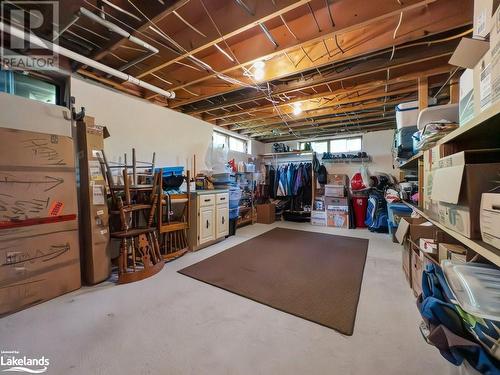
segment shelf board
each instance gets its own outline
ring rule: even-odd
[[[488,260],[498,266],[500,266],[500,250],[480,240],[472,240],[466,237],[461,234],[450,229],[446,227],[433,218],[429,214],[425,212],[421,209],[409,203],[405,202],[404,203],[420,215],[425,218],[433,224],[463,244],[471,249],[475,252]]]
[[[500,101],[498,101],[479,114],[470,121],[461,126],[438,141],[437,144],[443,144],[458,140],[461,141],[468,139],[471,137],[491,137],[495,138],[498,134],[498,121],[500,118]]]
[[[313,153],[312,151],[308,151],[299,150],[295,151],[286,152],[274,153],[270,153],[260,154],[259,157],[267,158],[272,157],[284,156],[299,155],[312,155]]]
[[[416,169],[418,166],[418,160],[423,157],[423,152],[421,151],[409,159],[404,163],[399,166],[399,169]]]
[[[369,162],[371,161],[371,157],[368,157],[364,158],[347,158],[343,159],[339,158],[335,159],[322,159],[321,161],[324,163],[356,163]]]

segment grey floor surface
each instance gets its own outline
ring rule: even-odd
[[[401,249],[384,234],[372,234],[365,230],[346,230],[316,227],[306,224],[281,222],[273,225],[255,225],[239,229],[236,236],[196,253],[191,253],[167,265],[158,275],[137,283],[119,286],[107,283],[77,291],[0,319],[0,350],[17,350],[28,356],[43,355],[51,360],[47,374],[245,374],[351,374],[355,375],[374,374],[384,375],[417,374],[439,375],[455,373],[436,350],[425,344],[418,330],[419,318],[413,295],[404,278],[401,268]],[[275,226],[368,238],[370,243],[354,333],[353,337],[346,337],[333,330],[271,308],[179,274],[176,271],[270,229]]]

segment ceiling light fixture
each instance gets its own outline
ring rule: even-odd
[[[253,64],[254,71],[253,75],[256,80],[259,81],[263,79],[265,75],[264,66],[265,68],[265,62],[263,61],[258,61]]]
[[[293,114],[296,116],[300,115],[302,112],[302,103],[298,102],[297,102],[293,104]]]

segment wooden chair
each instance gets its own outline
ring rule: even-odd
[[[169,261],[181,256],[185,254],[189,249],[189,245],[187,231],[189,229],[190,201],[190,172],[186,171],[184,178],[187,184],[187,192],[180,194],[164,194],[163,185],[163,169],[162,172],[162,178],[160,178],[159,186],[160,198],[158,201],[158,214],[157,225],[162,247],[164,260]],[[171,219],[172,206],[182,204],[181,213],[175,221]]]
[[[154,175],[152,185],[141,185],[135,184],[130,186],[131,177],[128,172],[126,164],[122,172],[123,185],[115,185],[110,167],[108,168],[104,153],[101,165],[104,166],[104,171],[111,195],[111,202],[110,215],[118,218],[120,230],[110,232],[110,237],[120,240],[120,249],[117,262],[118,274],[118,283],[128,283],[144,279],[157,273],[165,266],[160,250],[156,229],[153,222],[157,210],[159,197],[158,188],[161,178],[160,172]],[[134,196],[134,202],[132,202],[132,192]]]

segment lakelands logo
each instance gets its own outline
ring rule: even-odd
[[[50,360],[44,356],[38,357],[29,357],[25,355],[21,355],[20,351],[3,351],[3,349],[0,353],[0,366],[1,372],[16,372],[34,374],[41,374],[46,372],[50,364]]]

